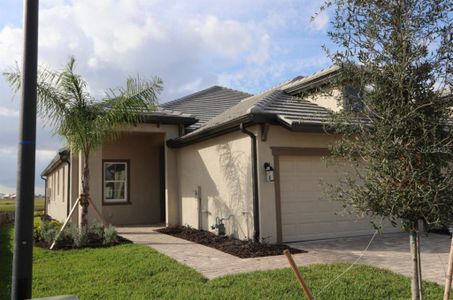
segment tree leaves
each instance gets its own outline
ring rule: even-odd
[[[345,202],[351,211],[362,214],[386,216],[391,220],[402,219],[408,224],[415,224],[419,219],[434,226],[453,224],[453,144],[451,103],[445,100],[445,93],[451,93],[452,79],[452,62],[450,58],[453,48],[450,38],[444,33],[453,27],[448,13],[452,8],[452,1],[382,1],[338,0],[333,2],[336,9],[329,37],[339,46],[338,50],[330,55],[334,62],[342,67],[342,71],[335,84],[339,86],[351,85],[361,87],[365,91],[362,96],[363,108],[360,113],[345,109],[333,117],[330,129],[343,137],[332,148],[335,157],[357,161],[357,156],[364,161],[361,167],[345,178],[341,184],[330,189],[331,198]],[[358,118],[369,121],[369,126],[357,123]]]
[[[127,78],[125,88],[110,89],[106,92],[106,96],[98,102],[92,98],[87,89],[87,83],[79,74],[75,73],[76,65],[75,57],[71,57],[62,71],[58,72],[41,67],[38,73],[38,83],[37,87],[39,112],[47,124],[53,127],[54,132],[65,137],[72,151],[77,152],[89,153],[101,145],[106,139],[115,138],[118,133],[117,129],[125,125],[138,123],[145,114],[155,110],[158,96],[162,89],[162,81],[156,77],[149,81],[138,78]],[[21,74],[18,67],[11,71],[3,74],[15,91],[19,91],[21,87]]]

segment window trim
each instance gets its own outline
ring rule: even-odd
[[[103,206],[112,205],[126,205],[131,204],[130,197],[130,179],[131,181],[130,174],[130,160],[126,159],[103,159],[102,162],[102,204]],[[104,196],[105,182],[105,164],[108,163],[124,163],[126,166],[126,201],[117,201],[119,200],[112,201],[106,200]]]

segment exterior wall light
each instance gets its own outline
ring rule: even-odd
[[[265,162],[264,164],[264,168],[266,177],[266,181],[269,182],[274,182],[274,169],[269,162]]]

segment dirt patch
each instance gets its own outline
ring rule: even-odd
[[[288,250],[293,254],[307,252],[299,249],[292,248],[286,245],[279,245],[264,243],[257,243],[235,239],[227,236],[219,236],[207,231],[194,229],[189,227],[181,226],[176,226],[172,227],[168,227],[156,230],[161,233],[170,235],[197,243],[203,245],[214,248],[229,254],[242,258],[248,258],[269,256],[282,255],[284,250]]]

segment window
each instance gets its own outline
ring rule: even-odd
[[[128,161],[104,161],[103,168],[103,195],[104,203],[123,203],[128,202]]]
[[[355,86],[349,85],[344,88],[344,106],[345,110],[351,111],[354,112],[362,112],[364,109],[363,100],[362,102],[363,93],[363,89],[360,89],[362,88]]]

